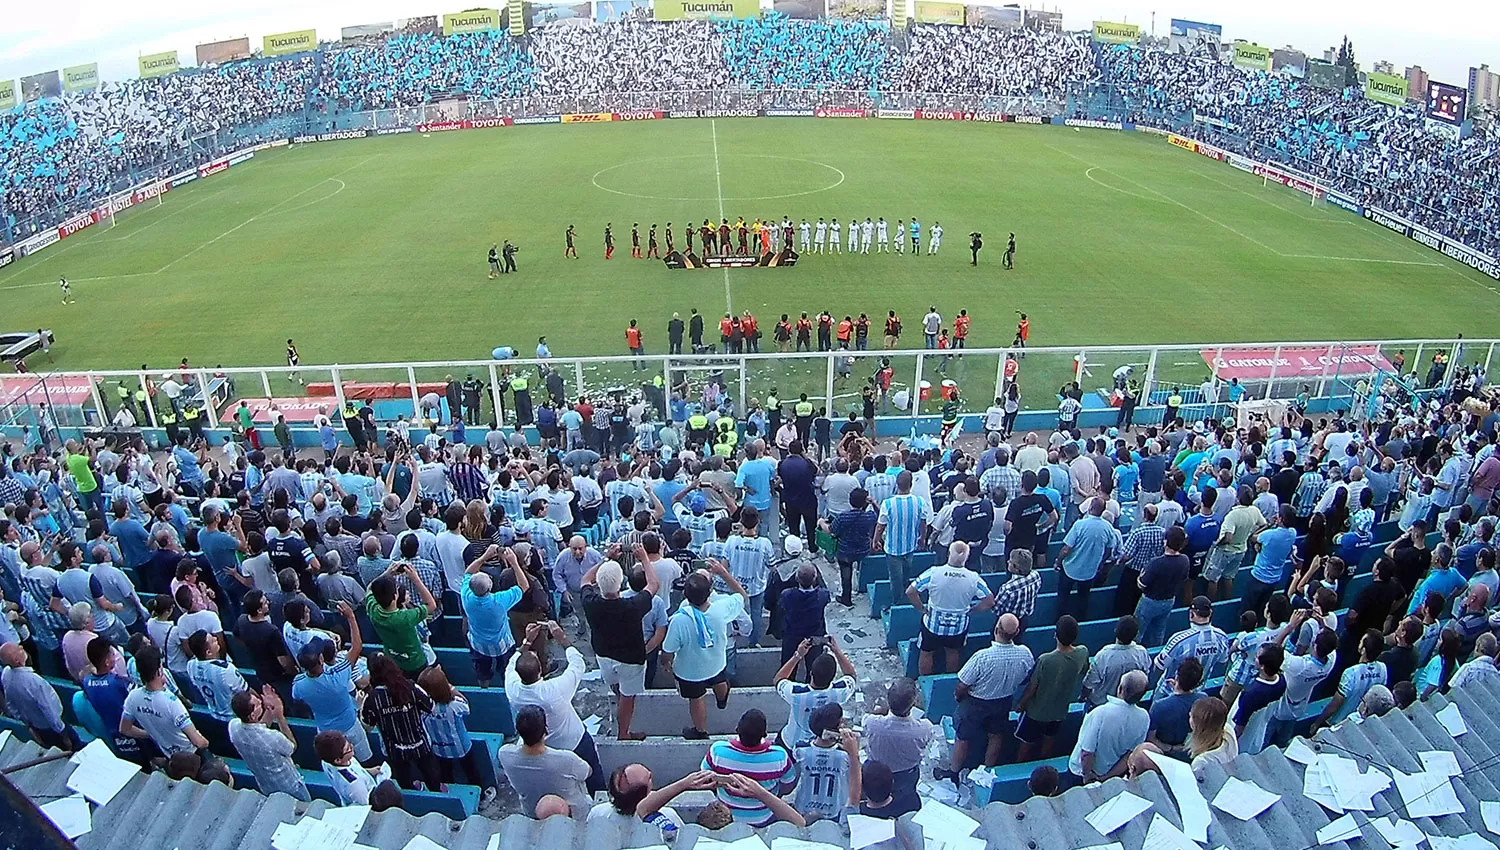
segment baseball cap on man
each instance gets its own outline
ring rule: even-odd
[[[1212,614],[1213,608],[1213,603],[1207,596],[1201,595],[1193,597],[1191,608],[1193,612],[1201,616],[1208,616]]]

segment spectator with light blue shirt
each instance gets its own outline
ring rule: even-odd
[[[1058,588],[1059,612],[1066,614],[1074,614],[1080,619],[1087,619],[1087,605],[1092,587],[1105,563],[1114,559],[1123,545],[1119,532],[1102,517],[1107,501],[1096,496],[1086,505],[1087,513],[1067,532],[1060,555],[1062,567]],[[1077,597],[1076,611],[1072,600]]]
[[[762,614],[772,562],[775,557],[775,548],[770,540],[758,535],[761,513],[753,507],[745,507],[740,514],[741,533],[730,537],[724,545],[723,556],[728,564],[728,571],[744,589],[747,599],[744,607],[751,619],[751,628],[748,637],[749,648],[758,647],[763,633]],[[719,588],[731,588],[726,582],[714,582]]]
[[[902,470],[896,477],[896,493],[880,505],[871,551],[882,550],[886,556],[891,589],[905,588],[909,580],[913,555],[920,549],[925,539],[932,514],[927,502],[912,492],[914,475],[908,470]]]
[[[1284,584],[1287,566],[1290,562],[1297,535],[1295,530],[1296,512],[1289,504],[1280,508],[1274,525],[1259,530],[1250,536],[1251,543],[1259,547],[1252,567],[1244,597],[1245,606],[1248,610],[1257,611],[1264,607],[1272,594]]]

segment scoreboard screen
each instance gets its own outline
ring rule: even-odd
[[[1429,84],[1426,100],[1426,117],[1457,126],[1462,124],[1466,117],[1468,93],[1466,89],[1432,80]]]

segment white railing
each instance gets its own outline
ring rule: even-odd
[[[236,397],[278,398],[277,387],[303,389],[290,378],[328,384],[329,394],[307,398],[309,403],[344,407],[347,388],[356,383],[380,383],[419,411],[423,385],[471,374],[485,383],[492,410],[511,410],[505,396],[510,377],[531,370],[557,372],[568,399],[635,393],[659,376],[667,389],[687,381],[694,396],[708,373],[722,373],[722,383],[741,413],[749,401],[777,388],[784,402],[805,393],[837,419],[839,400],[857,401],[865,379],[887,360],[896,372],[892,389],[907,389],[912,401],[899,406],[882,393],[880,415],[914,420],[937,412],[942,380],[956,379],[967,415],[984,411],[1013,378],[1024,388],[1022,414],[1054,411],[1057,387],[1077,378],[1085,391],[1110,389],[1112,372],[1120,366],[1132,366],[1132,383],[1139,387],[1138,422],[1151,421],[1144,413],[1163,407],[1150,401],[1154,391],[1197,387],[1212,372],[1221,379],[1240,373],[1249,399],[1289,399],[1305,391],[1314,399],[1345,398],[1362,378],[1374,378],[1388,361],[1404,361],[1403,374],[1414,374],[1424,387],[1435,353],[1448,359],[1439,384],[1448,382],[1460,366],[1490,370],[1498,339],[1427,339],[1194,344],[1015,347],[950,349],[881,348],[878,323],[870,333],[875,350],[644,355],[415,361],[287,366],[189,367],[186,380],[203,399],[217,395],[223,404]],[[39,373],[7,380],[0,427],[18,428],[45,403],[62,426],[105,425],[115,409],[117,383],[134,388],[159,383],[165,373],[178,377],[178,367],[163,367],[161,371],[100,370]],[[145,406],[143,426],[159,427],[158,402]],[[547,392],[544,381],[536,379],[529,388],[540,398]],[[920,390],[926,382],[933,389],[924,406]],[[769,332],[760,344],[772,345]],[[217,404],[209,421],[217,421]]]

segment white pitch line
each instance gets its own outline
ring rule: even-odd
[[[54,252],[50,252],[40,260],[26,265],[0,280],[1,282],[10,280],[41,264],[74,248],[81,244],[83,240],[79,240],[67,245]],[[51,281],[47,285],[57,285],[57,281]]]
[[[133,238],[140,233],[149,229],[162,221],[186,211],[206,201],[216,197],[227,191],[226,187],[196,200],[181,207],[160,216],[143,226],[125,235],[102,240],[100,241],[125,241]]]
[[[335,175],[313,184],[294,194],[283,199],[261,213],[253,215],[237,225],[191,250],[157,270],[155,274],[162,274],[174,265],[208,247],[255,221],[259,218],[270,214],[280,207],[326,182],[335,181],[339,177],[372,160],[381,154],[377,154],[366,158]]]
[[[721,222],[725,219],[724,212],[721,172],[718,150],[716,124],[716,119],[711,119],[712,145],[716,184],[716,193],[718,204],[719,218]],[[726,312],[733,314],[732,298],[729,271],[727,266],[723,268],[724,288],[726,299]]]

